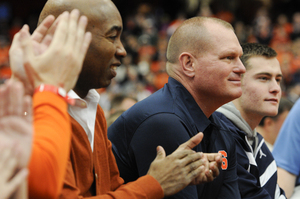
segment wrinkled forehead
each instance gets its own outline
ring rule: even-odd
[[[214,52],[220,55],[226,54],[230,54],[233,56],[238,56],[238,57],[242,56],[243,52],[242,48],[233,30],[221,26],[220,28],[213,30],[212,29],[209,33],[207,37],[206,42],[209,48],[207,49]]]

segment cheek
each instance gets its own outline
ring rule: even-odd
[[[252,104],[258,104],[260,100],[261,96],[259,90],[256,86],[248,85],[247,86],[243,85],[242,90],[242,97],[244,100],[245,101]]]

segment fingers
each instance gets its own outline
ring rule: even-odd
[[[219,153],[206,153],[206,154],[208,161],[211,161],[209,162],[214,161],[221,162],[222,155]]]
[[[6,116],[8,112],[8,106],[7,106],[9,102],[9,98],[7,97],[9,92],[8,91],[8,86],[5,84],[1,85],[0,86],[0,118]]]
[[[202,141],[203,137],[204,136],[202,132],[199,133],[186,142],[180,145],[178,149],[176,150],[181,149],[192,149],[196,146]]]
[[[68,33],[67,38],[68,36],[67,40],[66,47],[72,50],[76,39],[76,44],[78,41],[82,41],[83,36],[83,32],[80,36],[82,36],[78,38],[78,32],[80,31],[77,31],[77,26],[79,15],[79,10],[75,9],[70,13],[69,26]],[[76,47],[76,45],[74,46]],[[76,50],[76,48],[74,49]]]
[[[55,21],[54,21],[44,37],[41,42],[34,42],[34,46],[35,44],[37,47],[33,49],[39,50],[36,53],[36,55],[39,55],[46,51],[48,47],[49,47],[51,43],[56,29],[59,21],[60,21],[61,17],[61,15],[59,15]]]
[[[32,43],[30,37],[29,29],[25,27],[27,27],[27,25],[24,25],[20,32],[20,42],[24,56],[24,67],[28,60],[31,60],[34,54],[33,51]]]
[[[28,174],[28,170],[25,168],[21,170],[9,181],[7,188],[6,186],[6,193],[7,191],[8,195],[11,195],[21,184],[21,183],[25,181]]]
[[[31,39],[39,43],[41,43],[43,39],[46,35],[47,32],[53,23],[55,19],[55,17],[51,15],[50,15],[46,17],[42,22],[36,29],[33,33],[31,37]]]
[[[212,162],[210,163],[209,164],[209,168],[211,172],[213,177],[216,178],[218,175],[219,177],[220,171],[220,166],[219,168],[216,162]]]
[[[91,37],[91,35],[90,33],[86,34],[85,32],[88,22],[88,20],[86,16],[81,16],[78,25],[77,38],[75,48],[78,52],[78,54],[84,53],[84,57],[86,52],[85,47],[83,49],[82,47],[87,44],[84,43],[88,42],[89,45],[89,41],[88,41]]]
[[[17,162],[16,154],[13,151],[12,145],[11,144],[9,145],[2,143],[0,144],[2,144],[1,149],[2,149],[0,155],[0,168],[2,173],[1,177],[2,177],[7,181],[11,178],[14,173],[16,168]]]
[[[10,81],[6,83],[8,85],[9,99],[10,100],[8,106],[8,114],[10,115],[19,116],[23,116],[24,112],[23,111],[23,104],[24,88],[22,84],[23,83]]]
[[[82,56],[81,58],[83,61],[87,52],[92,39],[92,34],[90,32],[86,32],[84,37],[84,41],[83,41],[81,49],[79,54]]]
[[[10,57],[15,53],[16,49],[20,49],[20,40],[19,42],[20,38],[20,31],[14,35],[11,47],[10,46],[9,55]]]
[[[21,47],[20,36],[20,32],[19,32],[14,36],[11,47],[9,51],[9,58],[10,66],[12,73],[12,78],[20,78],[21,75],[23,70],[23,52]]]
[[[69,12],[65,11],[65,12],[61,14],[60,19],[59,21],[53,37],[53,39],[51,43],[49,48],[53,48],[57,49],[60,46],[64,45],[67,35],[68,28]]]
[[[71,26],[73,27],[69,33],[67,44],[67,48],[68,47],[74,51],[75,51],[75,56],[78,57],[79,57],[80,63],[82,63],[84,59],[90,43],[91,41],[92,36],[90,32],[85,33],[88,22],[88,20],[86,16],[81,16],[78,22],[77,30],[76,29],[74,30],[75,25]],[[70,24],[72,24],[77,23],[77,19],[75,18],[74,17],[73,21],[71,17],[72,22],[71,20]],[[79,11],[77,9],[78,13],[78,17],[79,15]],[[74,36],[76,35],[76,39]],[[82,66],[82,64],[79,65]]]

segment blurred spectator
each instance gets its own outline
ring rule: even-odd
[[[288,21],[288,19],[286,15],[284,14],[280,14],[277,18],[277,22],[275,26],[274,26],[272,39],[271,44],[272,47],[274,44],[275,43],[281,43],[286,44],[290,42],[290,35],[292,32],[292,26]]]
[[[236,22],[235,22],[234,26],[235,32],[240,43],[246,43],[248,38],[248,36],[247,29],[245,25],[242,21],[238,21]]]
[[[289,89],[287,91],[287,98],[291,101],[295,103],[298,99],[300,95],[300,83],[297,83],[289,87]]]
[[[254,20],[254,34],[259,43],[267,45],[269,45],[270,42],[272,38],[272,26],[270,17],[268,15],[268,11],[265,9],[267,8],[263,8],[259,9],[256,16]]]
[[[137,102],[137,99],[123,95],[117,95],[113,97],[111,101],[111,105],[109,115],[107,121],[107,126],[109,127],[121,114],[132,106]]]
[[[291,36],[292,41],[293,40],[295,40],[300,37],[300,12],[297,12],[293,14],[292,28],[293,28]]]

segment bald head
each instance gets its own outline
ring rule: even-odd
[[[233,30],[233,27],[228,23],[222,20],[216,18],[202,17],[196,17],[188,19],[181,24],[170,38],[167,50],[167,58],[168,62],[173,64],[178,62],[179,55],[183,52],[188,52],[197,57],[198,54],[206,50],[209,46],[209,42],[207,42],[210,35],[210,31],[211,31],[209,27],[218,24],[226,28]]]
[[[114,9],[116,9],[115,5],[113,4],[111,0],[48,0],[40,14],[39,21],[38,23],[40,23],[49,15],[53,15],[57,17],[62,13],[65,11],[69,11],[70,12],[74,9],[78,9],[82,15],[86,15],[88,17],[89,21],[88,30],[90,29],[91,25],[94,21],[105,20],[106,18],[105,12],[101,12],[107,10],[108,10],[107,7],[111,7]]]
[[[81,97],[84,98],[90,89],[107,87],[110,83],[112,78],[114,78],[116,74],[115,69],[116,66],[120,65],[120,61],[122,57],[126,56],[126,52],[121,42],[121,35],[123,28],[121,15],[115,5],[111,0],[48,0],[43,9],[40,15],[39,21],[41,22],[45,17],[51,14],[57,17],[65,11],[71,11],[74,9],[78,9],[81,15],[85,15],[88,19],[87,31],[91,32],[92,36],[92,40],[85,58],[82,69],[77,82],[73,90]]]

